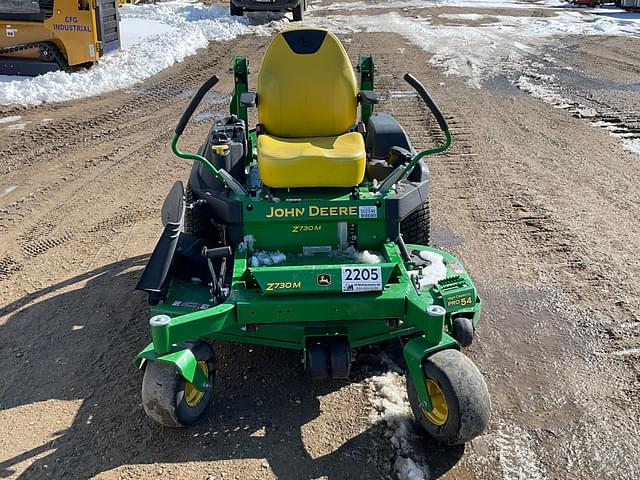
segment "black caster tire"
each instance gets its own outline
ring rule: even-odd
[[[208,344],[203,342],[199,342],[191,348],[198,362],[198,367],[208,376],[208,386],[204,392],[199,391],[179,374],[173,365],[160,362],[149,362],[146,367],[142,384],[142,395],[143,407],[147,415],[156,422],[166,427],[177,428],[193,424],[204,413],[210,402],[214,386],[216,369],[214,352]]]
[[[304,0],[301,0],[299,4],[293,9],[293,21],[302,21],[304,16]]]
[[[329,358],[331,378],[338,379],[346,379],[349,377],[351,362],[351,353],[348,341],[340,339],[334,339],[329,346]]]
[[[326,379],[329,375],[328,368],[328,357],[329,355],[327,343],[322,341],[311,341],[307,347],[307,370],[311,379],[318,380]]]
[[[464,348],[468,347],[472,344],[474,336],[474,329],[473,325],[472,320],[466,317],[455,317],[452,322],[452,335],[455,340]]]
[[[428,391],[434,408],[430,412],[420,406],[415,388],[409,374],[407,374],[407,389],[409,402],[417,422],[427,435],[439,443],[449,445],[463,444],[483,433],[488,424],[491,410],[489,393],[485,381],[476,366],[467,357],[457,350],[447,349],[436,353],[425,359],[423,369]]]
[[[243,9],[242,7],[238,7],[234,5],[230,1],[230,15],[233,16],[243,16]]]

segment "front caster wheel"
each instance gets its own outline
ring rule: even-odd
[[[425,359],[423,367],[424,378],[433,408],[430,412],[421,406],[414,386],[409,374],[407,374],[407,388],[410,405],[417,422],[427,434],[439,443],[451,445],[464,443],[478,436],[486,429],[490,416],[490,400],[486,383],[476,366],[462,353],[453,349],[447,349],[436,353]]]
[[[473,325],[472,320],[466,317],[457,317],[453,319],[452,326],[453,328],[452,335],[460,344],[464,348],[468,347],[472,344],[474,336],[474,329]]]
[[[142,386],[142,397],[144,410],[151,419],[164,426],[176,428],[193,424],[204,413],[211,399],[215,378],[215,359],[214,352],[208,344],[203,342],[199,342],[191,349],[197,360],[197,367],[208,379],[208,387],[203,391],[199,390],[192,384],[186,381],[177,371],[173,365],[160,362],[151,362],[146,366]]]

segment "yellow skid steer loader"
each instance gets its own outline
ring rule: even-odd
[[[0,0],[0,75],[13,75],[34,76],[57,70],[71,71],[94,64],[102,55],[120,48],[118,0]]]

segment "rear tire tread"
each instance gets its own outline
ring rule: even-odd
[[[423,245],[427,246],[430,244],[431,234],[430,205],[428,198],[426,201],[410,214],[405,219],[401,221],[400,228],[400,232],[402,233],[404,242],[411,244]]]
[[[187,206],[184,218],[184,232],[190,234],[202,237],[206,237],[209,230],[208,226],[210,224],[207,218],[199,207],[188,208],[194,204],[193,192],[189,183],[187,183],[185,194],[185,198]]]

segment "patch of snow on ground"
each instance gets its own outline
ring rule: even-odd
[[[0,195],[0,197],[3,197],[16,190],[17,186],[10,186],[6,188],[5,188],[3,192]]]
[[[544,0],[542,1],[537,1],[533,4],[536,5],[540,5],[556,7],[573,7],[574,5],[569,3],[565,0]]]
[[[361,1],[350,3],[339,2],[323,6],[313,7],[311,10],[335,11],[340,10],[361,10],[401,8],[401,9],[443,7],[491,8],[528,9],[546,6],[528,2],[501,0],[396,0],[389,2],[371,2]]]
[[[343,33],[366,32],[382,32],[399,33],[420,48],[432,53],[429,63],[443,68],[446,74],[468,77],[467,85],[480,89],[486,80],[501,75],[509,79],[520,89],[558,108],[565,108],[581,117],[592,118],[598,113],[581,105],[576,105],[562,96],[553,76],[541,73],[545,66],[530,60],[534,56],[544,56],[544,50],[559,36],[576,35],[640,36],[640,22],[624,14],[606,15],[585,14],[565,9],[558,9],[556,15],[548,17],[514,16],[496,16],[493,12],[485,16],[493,22],[477,26],[457,25],[432,25],[430,16],[414,16],[410,17],[393,12],[372,16],[332,16],[312,18],[308,21]],[[624,147],[631,151],[636,151],[637,143],[627,140]],[[465,18],[459,14],[444,14],[445,18]],[[483,7],[482,2],[472,2],[463,6]],[[481,19],[482,15],[473,14],[467,18],[475,20]],[[494,2],[493,7],[506,6],[506,2]],[[417,2],[406,2],[407,7],[416,6]],[[447,5],[458,0],[444,0],[443,4]],[[422,6],[431,6],[431,2],[423,2]],[[525,2],[520,5],[531,7],[531,3]],[[360,3],[369,7],[375,4]],[[548,62],[555,63],[550,56]]]
[[[153,5],[125,5],[120,8],[123,49],[100,59],[92,68],[74,73],[52,72],[38,77],[18,80],[13,77],[2,77],[0,84],[0,104],[36,104],[71,100],[129,87],[167,68],[208,45],[209,41],[229,40],[246,33],[265,34],[284,26],[284,16],[240,17],[231,17],[227,7],[216,5],[210,6],[182,1],[174,1]],[[257,24],[262,19],[270,22],[265,25]]]
[[[625,150],[639,154],[640,154],[640,139],[635,138],[637,139],[625,139],[623,143],[624,147]]]
[[[19,123],[14,123],[6,127],[6,130],[24,130],[29,122],[23,122]]]
[[[9,117],[0,118],[0,124],[13,123],[19,121],[21,118],[21,116],[7,116]]]
[[[632,132],[620,132],[621,128],[618,124],[600,120],[591,122],[592,127],[601,128],[607,130],[611,136],[623,139],[623,148],[629,152],[640,154],[640,138],[635,138],[637,134]]]
[[[562,97],[557,90],[553,81],[553,77],[548,75],[541,75],[529,70],[528,74],[523,74],[516,80],[515,84],[519,89],[528,93],[534,97],[542,100],[559,108],[564,108],[568,107],[570,102]]]
[[[497,22],[474,27],[466,26],[447,26],[431,25],[430,17],[409,17],[393,12],[372,16],[333,16],[309,18],[309,23],[327,27],[342,33],[365,32],[382,32],[399,33],[416,45],[433,54],[432,64],[443,67],[446,73],[468,77],[470,86],[480,88],[484,80],[499,74],[516,72],[528,56],[537,53],[557,35],[625,35],[640,36],[640,22],[627,22],[611,17],[604,17],[568,11],[558,11],[557,15],[551,17],[505,16],[487,15],[492,18],[498,18]]]
[[[427,480],[429,476],[429,469],[426,464],[412,457],[414,453],[409,441],[416,435],[413,425],[413,417],[407,396],[405,379],[403,375],[399,373],[399,368],[389,361],[392,371],[369,379],[370,393],[370,401],[374,408],[370,419],[375,423],[384,422],[386,429],[386,434],[397,455],[393,467],[399,480]]]
[[[546,472],[535,452],[531,448],[535,443],[528,432],[514,425],[506,427],[500,427],[497,432],[496,441],[498,448],[498,460],[502,470],[502,478],[505,480],[542,480],[547,478]]]
[[[439,14],[438,17],[455,20],[466,20],[477,21],[487,17],[485,15],[473,13],[459,14],[449,14],[445,13],[443,14]]]

